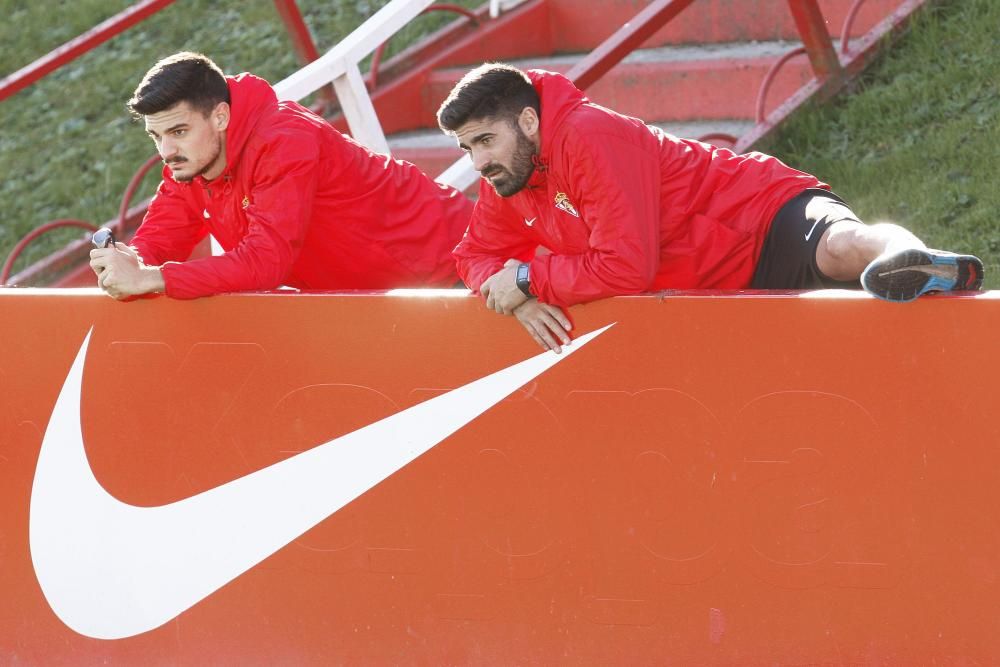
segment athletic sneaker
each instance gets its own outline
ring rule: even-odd
[[[910,301],[925,293],[940,291],[979,290],[982,286],[984,269],[981,260],[971,255],[960,255],[944,251],[928,249],[907,249],[893,254],[883,255],[871,262],[861,275],[861,284],[867,292],[881,299],[898,302]]]

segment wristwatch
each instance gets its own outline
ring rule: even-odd
[[[533,296],[530,290],[530,286],[529,263],[522,263],[517,266],[515,279],[516,285],[525,295],[530,297]]]

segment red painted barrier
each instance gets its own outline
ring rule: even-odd
[[[902,307],[865,297],[681,295],[613,299],[572,309],[578,339],[568,356],[541,355],[514,320],[493,315],[469,295],[236,295],[186,302],[157,299],[121,304],[91,291],[0,290],[0,307],[13,325],[0,330],[0,659],[11,664],[990,664],[1000,652],[995,610],[1000,567],[997,398],[991,384],[1000,367],[992,340],[1000,322],[998,295],[930,298]]]

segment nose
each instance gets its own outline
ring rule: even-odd
[[[158,151],[162,159],[166,160],[173,156],[176,152],[176,147],[173,142],[169,137],[162,137],[158,146]]]
[[[471,155],[474,168],[477,172],[481,172],[486,165],[490,164],[491,160],[489,155],[486,151],[473,149]]]

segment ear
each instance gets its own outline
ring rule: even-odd
[[[222,131],[227,130],[231,115],[231,109],[229,104],[225,102],[220,102],[211,112],[210,117],[212,124],[217,131]]]
[[[537,144],[539,140],[540,130],[540,120],[536,111],[531,107],[524,107],[518,117],[518,125],[522,132],[526,136]]]

